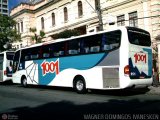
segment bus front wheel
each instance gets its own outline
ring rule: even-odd
[[[77,93],[83,94],[81,93],[86,93],[87,89],[86,91],[86,87],[85,80],[81,77],[77,77],[74,81],[73,86]]]
[[[21,83],[23,87],[27,87],[27,81],[26,77],[22,77],[21,82]]]

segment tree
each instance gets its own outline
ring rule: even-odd
[[[9,47],[4,48],[4,45],[8,45],[7,46],[15,41],[20,41],[21,39],[20,34],[16,31],[18,30],[14,29],[16,25],[16,21],[14,21],[11,17],[0,14],[0,51],[3,51],[9,49]],[[11,49],[11,46],[10,47]]]
[[[52,38],[56,39],[61,38],[68,38],[73,36],[77,36],[80,35],[80,32],[76,30],[64,30],[64,31],[59,33],[52,36]]]
[[[35,35],[31,36],[31,39],[37,43],[41,43],[43,38],[45,37],[45,35],[44,31],[41,30],[38,36],[36,32],[37,32],[37,29],[35,28],[30,28],[30,32],[31,32]]]

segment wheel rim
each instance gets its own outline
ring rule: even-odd
[[[79,91],[83,90],[84,86],[83,81],[80,80],[76,82],[76,87],[78,91]]]
[[[26,86],[27,84],[27,80],[25,78],[23,81],[23,86]]]

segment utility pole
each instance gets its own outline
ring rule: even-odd
[[[94,7],[86,0],[86,1],[95,12],[97,13],[99,22],[99,30],[102,31],[103,31],[103,27],[102,14],[100,3],[100,0],[96,0],[95,3],[96,1],[96,9],[94,9]]]
[[[99,30],[102,31],[103,31],[103,27],[102,14],[100,3],[100,0],[98,0],[97,8],[96,11],[98,16],[99,22]]]

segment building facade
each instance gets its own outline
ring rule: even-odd
[[[113,27],[122,26],[132,26],[141,28],[146,30],[150,32],[153,43],[155,38],[160,32],[160,0],[31,0],[31,3],[22,3],[15,8],[11,10],[11,14],[10,14],[13,19],[17,21],[16,29],[21,33],[22,41],[21,43],[14,43],[13,45],[16,47],[22,47],[30,45],[35,43],[31,39],[32,33],[30,32],[30,28],[37,28],[37,34],[42,30],[46,33],[44,41],[52,40],[52,36],[57,33],[61,32],[67,29],[75,29],[79,30],[82,34],[86,34],[90,32],[96,32],[100,30],[100,22],[104,23],[103,24],[103,29],[105,30],[109,29]]]
[[[8,4],[8,0],[0,0],[0,14],[7,15],[8,17],[9,13]]]

